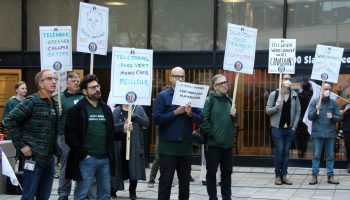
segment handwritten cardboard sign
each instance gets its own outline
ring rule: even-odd
[[[109,11],[108,7],[104,7],[92,4],[85,3],[80,1],[79,16],[77,35],[77,51],[79,52],[92,53],[102,55],[106,55],[108,46],[108,21]]]
[[[329,46],[321,45],[318,44],[316,50],[311,79],[330,82],[336,83],[338,80],[339,72],[340,68],[344,49],[342,48]]]
[[[183,82],[177,82],[175,87],[173,99],[172,104],[175,105],[184,106],[187,104],[191,104],[192,108],[193,107],[203,108],[204,106],[205,100],[208,92],[209,86],[203,85],[194,84]]]
[[[40,50],[41,66],[41,70],[48,69],[55,71],[72,71],[72,54],[71,31],[71,26],[39,26],[40,38]]]
[[[112,57],[111,84],[111,91],[109,96],[108,105],[119,104],[127,104],[131,103],[139,105],[150,105],[151,103],[152,82],[153,66],[153,50],[143,49],[129,48],[113,47]]]
[[[269,44],[269,58],[268,69],[268,73],[277,74],[281,73],[286,74],[294,74],[295,72],[296,52],[296,39],[270,39]]]
[[[253,74],[255,56],[256,44],[257,33],[257,29],[249,27],[242,26],[228,23],[227,35],[226,44],[224,59],[223,69],[242,73]]]

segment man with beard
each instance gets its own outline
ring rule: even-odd
[[[69,110],[65,127],[65,142],[70,148],[66,169],[66,178],[76,180],[76,186],[73,199],[78,200],[84,199],[88,194],[88,192],[94,178],[96,178],[97,192],[97,200],[110,199],[110,176],[114,174],[115,161],[113,141],[116,136],[111,109],[101,100],[101,96],[99,80],[96,75],[86,75],[80,83],[80,87],[85,97]]]

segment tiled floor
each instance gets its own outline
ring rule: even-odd
[[[271,199],[310,200],[350,200],[350,174],[347,173],[345,169],[335,169],[335,177],[340,181],[339,185],[328,184],[324,169],[321,169],[319,179],[320,183],[312,186],[308,184],[311,177],[311,170],[308,168],[290,168],[288,177],[290,177],[294,185],[274,185],[274,176],[272,168],[268,168],[234,167],[232,177],[232,199],[245,199],[249,200],[258,199]],[[190,187],[190,199],[197,200],[201,200],[208,199],[206,188],[199,179],[200,175],[200,166],[192,166],[192,176],[195,180]],[[147,181],[140,181],[138,185],[137,192],[138,199],[157,199],[157,190],[158,184],[156,183],[154,188],[147,188]],[[51,197],[50,199],[58,199],[57,191],[58,179],[55,179]],[[172,189],[171,199],[177,199],[178,191],[177,179],[174,179],[175,185]],[[20,199],[20,196],[0,195],[0,200],[15,200]],[[128,191],[119,191],[117,194],[119,199],[128,199]],[[128,183],[125,183],[125,188],[128,188]],[[220,188],[218,185],[218,194],[220,194]],[[147,169],[147,174],[149,174],[149,169]],[[72,195],[69,199],[73,199]]]

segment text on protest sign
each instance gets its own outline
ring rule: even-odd
[[[226,44],[224,59],[224,63],[223,68],[226,70],[239,72],[244,73],[253,74],[255,55],[256,43],[257,33],[257,29],[249,27],[242,26],[228,23],[227,35]]]
[[[47,27],[39,27],[40,37],[40,50],[41,66],[41,70],[48,69],[55,71],[72,71],[72,55],[71,32],[71,26],[49,26]]]
[[[108,18],[109,8],[96,5],[80,2],[79,15],[78,27],[77,36],[77,51],[81,52],[98,54],[101,55],[107,55],[108,39]]]
[[[152,80],[153,66],[153,50],[142,49],[128,48],[113,47],[112,58],[111,90],[109,102],[108,104],[124,104],[133,103],[139,105],[150,105],[151,103]]]
[[[269,46],[269,58],[268,69],[268,73],[274,73],[293,74],[295,73],[296,53],[296,40],[294,39],[270,39]]]
[[[330,82],[336,83],[338,80],[339,72],[340,68],[344,49],[342,48],[329,46],[321,45],[318,44],[316,50],[311,79]]]
[[[175,105],[184,106],[187,104],[191,104],[192,107],[203,108],[204,106],[205,100],[208,92],[209,86],[203,85],[194,84],[183,82],[177,82],[176,85],[174,92],[172,104]]]

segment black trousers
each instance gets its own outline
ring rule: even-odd
[[[191,156],[179,156],[163,155],[159,155],[160,177],[159,181],[158,196],[158,200],[169,200],[170,198],[171,191],[174,174],[176,169],[179,182],[179,195],[178,199],[184,200],[188,200],[189,198],[190,172],[191,174]]]
[[[206,161],[207,175],[206,173],[207,190],[210,200],[217,200],[217,191],[216,174],[219,163],[220,164],[221,176],[221,192],[223,200],[230,200],[232,195],[231,188],[231,178],[233,162],[232,159],[232,148],[227,149],[209,146],[208,148]]]
[[[296,132],[296,145],[298,149],[298,157],[300,158],[304,158],[307,150],[307,146],[310,134],[308,132],[307,128],[308,128],[303,122],[299,123]]]
[[[345,132],[344,135],[344,140],[346,152],[346,156],[348,165],[350,165],[350,132]]]

